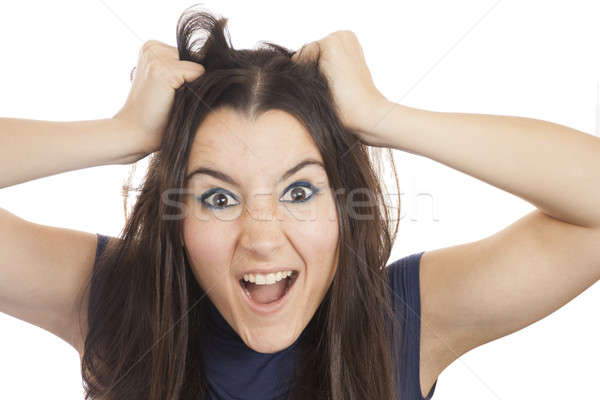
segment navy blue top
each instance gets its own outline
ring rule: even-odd
[[[247,346],[209,300],[210,318],[209,325],[211,333],[202,339],[201,347],[211,399],[220,400],[257,399],[278,399],[285,395],[285,388],[289,387],[288,381],[292,375],[296,348],[303,334],[289,347],[275,353],[268,354],[258,353]],[[437,383],[437,379],[426,397],[423,397],[420,390],[419,369],[420,327],[420,303],[419,268],[421,256],[424,252],[418,252],[400,259],[387,266],[388,276],[394,297],[394,306],[399,318],[403,331],[402,338],[401,357],[398,363],[400,374],[400,391],[402,400],[431,400]],[[96,255],[97,259],[107,242],[109,237],[97,233],[99,239]]]

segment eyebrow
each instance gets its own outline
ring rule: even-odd
[[[236,182],[233,178],[226,174],[220,171],[205,167],[200,166],[195,169],[186,176],[184,180],[184,183],[188,181],[193,175],[198,174],[205,174],[238,187],[240,187],[240,184]],[[301,161],[297,164],[288,170],[279,178],[278,183],[282,182],[303,168],[310,165],[317,165],[324,169],[325,169],[323,163],[314,159],[308,158]]]

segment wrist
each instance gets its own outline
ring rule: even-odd
[[[407,150],[404,138],[408,135],[414,135],[416,120],[421,113],[425,113],[428,111],[409,107],[403,105],[383,98],[379,100],[376,106],[371,109],[372,119],[371,125],[363,132],[370,142],[369,144],[379,147],[388,147],[403,150]]]
[[[389,102],[383,108],[386,112],[382,112],[383,116],[370,133],[381,146],[405,151],[416,154],[421,154],[419,149],[421,149],[423,140],[427,141],[426,136],[427,125],[432,117],[440,113],[427,110],[409,107],[393,102]]]
[[[144,134],[137,124],[131,122],[117,114],[110,119],[112,126],[109,140],[113,140],[114,142],[119,144],[119,151],[115,153],[116,156],[111,164],[129,164],[137,161],[153,151],[150,146],[146,142]]]
[[[359,130],[365,137],[369,145],[380,147],[393,147],[397,134],[402,128],[399,124],[404,118],[402,117],[398,118],[398,114],[402,114],[406,115],[413,110],[415,110],[389,100],[382,96],[372,100],[366,109],[366,113],[362,120],[363,122]]]

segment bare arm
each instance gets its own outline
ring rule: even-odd
[[[320,70],[328,79],[343,124],[357,133],[361,142],[378,147],[389,147],[425,156],[511,193],[536,206],[536,210],[495,234],[473,242],[425,252],[421,259],[421,348],[429,357],[421,359],[421,392],[428,393],[439,373],[454,360],[469,350],[527,326],[551,313],[578,295],[600,279],[600,139],[568,127],[537,119],[509,116],[428,111],[408,107],[389,101],[375,88],[356,36],[351,31],[338,31],[317,42],[310,43],[297,59],[321,54]]]
[[[125,164],[133,162],[159,149],[176,89],[186,81],[194,80],[203,73],[201,64],[179,60],[176,48],[153,40],[143,45],[139,55],[136,77],[125,105],[113,118],[88,121],[60,122],[7,118],[0,118],[0,188],[62,172],[107,164]],[[0,311],[42,328],[65,340],[81,353],[87,330],[87,295],[84,291],[93,268],[97,241],[96,235],[69,229],[47,226],[28,221],[0,208]]]
[[[159,149],[176,90],[185,82],[197,79],[204,71],[203,65],[192,62],[179,60],[177,48],[150,39],[140,49],[135,78],[125,104],[113,118],[88,121],[59,122],[9,118],[0,118],[0,188],[67,171],[103,165],[132,163]]]
[[[413,108],[390,102],[384,107],[389,113],[372,127],[373,133],[388,146],[428,157],[511,193],[536,206],[539,210],[556,219],[575,225],[600,229],[600,146],[600,139],[592,135],[558,124],[531,118],[497,115],[439,112]]]
[[[357,36],[350,31],[338,31],[309,44],[292,59],[301,62],[305,57],[309,59],[320,53],[319,67],[328,80],[342,123],[357,133],[363,143],[375,146],[393,148],[424,156],[472,176],[524,199],[549,216],[573,225],[600,229],[600,138],[562,125],[536,119],[511,116],[429,111],[413,108],[389,101],[378,91],[373,82]]]
[[[63,172],[108,164],[126,164],[137,160],[147,153],[142,147],[142,141],[137,139],[140,135],[133,127],[129,127],[122,121],[113,118],[87,121],[61,122],[8,118],[0,118],[0,188]]]
[[[79,305],[93,265],[97,239],[94,234],[69,229],[46,226],[27,221],[5,210],[0,208],[0,311],[33,324],[58,336],[81,352],[83,343],[79,321]],[[107,164],[125,163],[143,155],[136,147],[134,138],[135,133],[121,121],[114,119],[74,122],[56,122],[22,119],[0,118],[0,187],[5,187],[66,171]]]

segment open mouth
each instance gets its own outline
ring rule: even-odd
[[[272,283],[266,283],[260,279],[259,282],[250,282],[241,278],[239,282],[244,297],[254,311],[260,314],[267,314],[276,311],[284,305],[290,291],[294,286],[299,274],[298,271],[292,270],[290,275]]]

